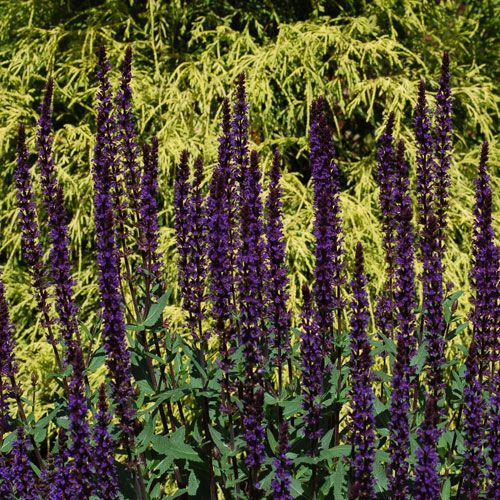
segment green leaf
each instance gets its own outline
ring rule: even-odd
[[[441,499],[444,500],[450,500],[451,496],[451,483],[450,478],[447,478],[444,482],[441,494]]]
[[[336,471],[335,469],[333,482],[334,488],[334,498],[337,499],[345,498],[343,495],[343,489],[346,473],[344,463],[341,459],[337,464]]]
[[[92,356],[89,366],[87,367],[87,371],[92,373],[93,372],[103,365],[106,359],[106,354],[103,347],[102,347],[97,350],[96,350]]]
[[[427,344],[426,342],[422,342],[417,352],[412,358],[410,362],[411,367],[412,366],[416,366],[416,369],[417,373],[420,373],[426,361],[428,352],[427,351]]]
[[[144,322],[144,326],[149,327],[154,326],[157,322],[166,306],[172,292],[172,288],[169,288],[158,300],[158,301],[150,307],[149,313],[147,317]]]
[[[193,471],[191,471],[188,481],[187,492],[189,496],[195,496],[197,492],[200,482],[197,478]]]
[[[181,427],[168,436],[153,436],[151,440],[153,447],[153,449],[159,453],[168,457],[172,460],[177,460],[182,459],[194,462],[202,462],[196,451],[189,445],[185,441],[185,427]]]
[[[320,454],[320,458],[322,459],[337,458],[347,456],[351,453],[352,445],[339,445],[333,448],[322,450]]]

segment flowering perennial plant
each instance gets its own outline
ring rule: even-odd
[[[362,241],[351,249],[348,228],[356,218],[345,212],[340,169],[336,146],[342,142],[331,126],[325,97],[312,101],[308,134],[313,212],[310,216],[312,265],[300,297],[301,315],[293,315],[290,300],[296,280],[288,271],[295,253],[288,251],[284,214],[292,210],[280,184],[288,174],[279,150],[267,151],[251,126],[245,74],[238,74],[235,93],[220,103],[221,129],[216,159],[198,155],[191,166],[189,149],[181,152],[175,179],[162,179],[162,145],[156,137],[146,141],[136,128],[132,98],[132,49],[126,49],[116,90],[105,48],[97,51],[97,113],[92,161],[95,247],[100,308],[95,320],[89,320],[74,289],[70,248],[70,215],[65,209],[63,186],[57,175],[53,123],[54,79],[48,79],[36,131],[36,164],[41,186],[40,201],[27,144],[32,132],[26,124],[18,127],[16,168],[13,176],[23,257],[29,271],[34,299],[49,347],[54,352],[54,379],[59,386],[47,412],[39,416],[39,374],[33,374],[30,388],[19,375],[15,337],[22,334],[11,323],[8,300],[15,300],[0,279],[0,497],[7,499],[130,499],[178,498],[370,499],[497,498],[499,481],[499,252],[494,233],[493,177],[488,173],[488,143],[483,144],[477,176],[471,251],[471,313],[467,324],[458,307],[460,292],[445,291],[443,262],[447,249],[447,212],[451,193],[452,113],[450,56],[444,53],[435,101],[420,82],[413,122],[416,154],[411,160],[398,130],[399,116],[390,112],[375,153],[386,287],[375,295],[368,259],[372,241]],[[173,187],[173,225],[177,246],[177,286],[170,286],[165,257],[160,250],[160,225],[171,216],[162,206]],[[410,170],[415,166],[415,208]],[[110,383],[94,383],[103,373]]]

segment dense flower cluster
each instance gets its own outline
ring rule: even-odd
[[[358,242],[356,249],[354,276],[351,286],[353,294],[351,305],[352,315],[350,325],[350,337],[351,353],[349,363],[351,385],[350,390],[352,413],[352,444],[355,449],[353,463],[355,482],[353,487],[356,494],[353,498],[375,498],[375,482],[373,476],[373,466],[375,454],[375,434],[374,399],[371,369],[373,364],[367,330],[369,320],[368,303],[368,295],[366,289],[367,280],[364,271],[364,261],[362,244]]]
[[[111,167],[116,161],[116,147],[112,146],[114,139],[114,118],[112,112],[112,99],[108,77],[110,65],[106,58],[105,49],[99,48],[97,75],[100,85],[97,96],[98,106],[96,143],[94,149],[93,167],[94,189],[94,214],[97,242],[97,260],[99,268],[99,284],[103,322],[103,336],[104,346],[107,356],[107,364],[113,380],[112,387],[113,395],[121,421],[125,438],[129,441],[132,430],[134,414],[133,401],[133,389],[131,384],[130,361],[125,338],[125,321],[121,305],[120,282],[120,264],[115,232],[115,223],[113,210],[112,191],[113,184]]]
[[[395,191],[395,204],[398,208],[397,221],[397,230],[398,240],[396,250],[396,282],[395,299],[396,303],[398,328],[397,335],[397,350],[392,381],[390,429],[390,441],[389,450],[391,458],[389,470],[389,488],[393,498],[406,498],[408,494],[408,486],[409,424],[410,376],[412,370],[410,366],[410,359],[414,353],[416,341],[415,310],[416,303],[415,292],[414,249],[413,251],[414,235],[412,224],[412,204],[409,191],[408,167],[404,157],[405,151],[404,142],[400,141],[397,148],[396,158]]]

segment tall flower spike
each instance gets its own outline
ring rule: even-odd
[[[114,230],[115,224],[111,191],[112,187],[112,164],[115,160],[114,127],[111,111],[111,95],[107,73],[109,69],[104,48],[100,47],[98,55],[99,59],[97,74],[100,84],[97,95],[98,107],[96,140],[93,163],[94,197],[94,216],[97,244],[97,261],[99,269],[98,280],[103,321],[103,341],[107,358],[106,362],[112,378],[112,394],[117,407],[117,411],[121,424],[124,438],[129,445],[133,435],[133,423],[135,412],[133,403],[134,391],[131,382],[130,359],[126,343],[124,313],[121,306],[120,279],[120,260]]]
[[[244,412],[243,418],[247,448],[247,464],[256,471],[263,461],[264,447],[263,443],[264,431],[262,425],[263,414],[261,400],[263,396],[262,384],[263,356],[263,348],[266,348],[263,329],[264,317],[264,292],[263,288],[264,266],[263,258],[264,254],[261,193],[261,176],[257,153],[252,151],[248,170],[243,172],[243,188],[241,200],[241,242],[238,255],[238,282],[240,315],[241,341],[245,362],[244,398],[243,402]]]
[[[290,469],[292,465],[292,461],[287,456],[290,446],[288,440],[288,424],[286,420],[284,420],[281,425],[279,430],[278,449],[275,458],[273,459],[273,463],[275,470],[275,474],[271,484],[274,500],[292,500],[292,496],[290,492],[291,486],[291,476]]]
[[[351,397],[352,443],[355,450],[353,461],[355,483],[352,490],[354,494],[352,498],[375,499],[375,482],[373,474],[373,468],[375,456],[375,436],[374,397],[373,390],[371,385],[372,377],[371,371],[373,363],[367,329],[369,321],[368,300],[366,289],[367,280],[364,272],[363,251],[362,246],[359,241],[356,248],[354,278],[351,284],[353,295],[351,305],[352,315],[350,323],[350,334],[351,354],[349,364],[351,384],[350,399]]]
[[[234,163],[235,177],[240,184],[239,188],[241,192],[244,188],[243,183],[243,177],[248,166],[249,161],[248,136],[249,123],[248,116],[248,109],[245,78],[245,74],[241,73],[237,79],[237,86],[235,94],[235,100],[233,112],[233,119],[231,125],[231,144],[232,156]],[[239,198],[243,194],[239,192]]]
[[[70,491],[70,486],[71,482],[70,473],[69,451],[68,447],[66,431],[60,427],[58,435],[58,451],[54,461],[54,470],[52,480],[50,484],[50,496],[51,500],[66,500],[67,491]]]
[[[472,251],[472,268],[470,276],[473,291],[471,320],[473,328],[472,339],[466,364],[464,396],[464,461],[462,471],[462,485],[460,492],[468,498],[477,498],[484,475],[485,456],[483,452],[484,430],[483,424],[486,413],[486,403],[483,396],[483,390],[493,388],[495,373],[490,371],[498,360],[499,296],[499,251],[495,244],[492,223],[492,193],[490,185],[490,177],[487,170],[488,152],[488,143],[484,142],[482,148],[478,175],[476,182]]]
[[[439,464],[439,457],[436,450],[436,444],[439,440],[440,434],[438,427],[440,417],[437,398],[434,396],[429,396],[426,403],[425,416],[424,420],[418,431],[419,446],[416,452],[417,462],[415,468],[414,495],[415,500],[424,500],[440,497],[441,486],[439,476],[437,469]]]
[[[73,371],[70,381],[69,394],[69,400],[67,410],[69,417],[69,432],[71,439],[71,444],[69,450],[70,455],[72,458],[69,474],[69,490],[72,496],[79,498],[90,496],[92,491],[91,486],[90,479],[92,471],[92,455],[89,442],[89,428],[87,419],[88,407],[87,400],[85,392],[83,354],[80,347],[74,339],[70,344],[69,349]]]
[[[302,406],[306,412],[304,419],[305,424],[304,433],[311,441],[318,439],[323,434],[320,428],[321,410],[321,405],[316,400],[323,392],[323,375],[320,368],[323,356],[321,338],[314,311],[311,294],[308,286],[304,284],[302,291],[304,303],[301,315],[302,321],[301,328],[300,351],[301,376],[303,395],[303,399]]]
[[[379,186],[379,201],[381,213],[387,275],[384,289],[378,299],[376,319],[377,326],[385,336],[392,339],[394,327],[394,288],[395,266],[396,236],[396,222],[394,206],[394,190],[393,183],[395,164],[395,154],[393,140],[394,114],[390,112],[386,127],[379,141],[379,147],[377,151],[377,179]]]
[[[205,315],[204,309],[207,263],[206,225],[207,221],[206,210],[206,200],[202,190],[203,174],[204,169],[202,157],[195,159],[193,179],[187,201],[187,218],[186,223],[189,229],[186,242],[188,251],[186,271],[187,277],[186,287],[183,291],[184,301],[184,306],[188,313],[188,320],[193,338],[198,339],[202,334],[197,329]]]
[[[470,274],[470,279],[473,291],[473,298],[472,303],[474,307],[471,318],[474,329],[474,334],[479,346],[479,367],[481,380],[492,380],[493,373],[487,370],[488,362],[494,363],[498,361],[498,314],[499,308],[498,304],[500,291],[499,286],[499,265],[500,251],[495,242],[495,236],[492,223],[492,191],[487,167],[488,157],[488,143],[484,142],[482,148],[478,176],[476,180],[474,218],[472,241],[472,268]]]
[[[140,198],[140,187],[138,158],[139,154],[132,104],[132,90],[130,85],[132,77],[132,49],[129,45],[125,51],[125,56],[121,68],[120,85],[116,95],[116,102],[118,131],[119,149],[122,159],[122,164],[129,208],[137,211]]]
[[[264,250],[261,193],[261,176],[257,152],[252,151],[249,168],[244,177],[244,188],[242,192],[241,207],[241,242],[238,255],[238,283],[241,319],[241,338],[247,363],[251,364],[250,369],[260,371],[263,362],[262,355],[262,348],[268,348],[263,343],[264,296],[263,284],[264,272]]]
[[[448,206],[448,201],[450,182],[449,167],[450,169],[452,142],[452,96],[450,84],[449,53],[444,51],[442,60],[441,75],[439,84],[439,88],[436,95],[436,109],[434,133],[435,159],[436,157],[435,172],[435,178],[436,216],[439,226],[440,237],[444,251],[444,233],[447,225],[446,214]]]
[[[428,363],[429,367],[429,390],[431,395],[439,399],[442,388],[442,367],[444,363],[444,336],[445,324],[442,306],[443,300],[443,288],[442,243],[440,233],[442,222],[437,216],[436,208],[440,206],[443,211],[446,203],[447,186],[445,190],[447,171],[445,155],[447,151],[441,151],[441,164],[436,164],[433,157],[435,145],[431,132],[430,118],[426,98],[426,90],[425,83],[421,80],[414,120],[415,135],[417,146],[417,196],[419,212],[420,232],[420,247],[423,270],[422,274],[424,323],[429,355]],[[437,176],[442,175],[442,180]]]
[[[20,124],[18,131],[17,154],[17,167],[14,175],[15,179],[17,203],[20,215],[20,224],[23,255],[30,269],[35,299],[39,310],[42,314],[42,324],[45,329],[48,342],[52,346],[58,366],[62,370],[62,363],[56,346],[57,342],[54,335],[52,326],[51,309],[49,302],[49,297],[47,275],[43,262],[43,250],[40,240],[40,236],[32,185],[32,179],[29,171],[28,154],[24,125]]]
[[[152,140],[151,147],[145,145],[143,149],[144,153],[144,170],[141,178],[140,187],[140,245],[144,260],[143,265],[156,280],[160,281],[161,269],[160,256],[158,248],[159,231],[157,210],[158,178],[158,140],[155,136]]]
[[[93,430],[94,446],[94,464],[96,477],[96,481],[94,487],[94,496],[111,500],[118,498],[118,486],[117,473],[113,456],[114,450],[114,446],[113,439],[108,430],[111,419],[108,409],[106,397],[106,387],[104,383],[99,386],[98,409],[96,416],[96,424]]]
[[[178,255],[178,260],[177,264],[179,289],[184,303],[184,308],[191,307],[185,302],[189,299],[184,293],[188,286],[189,273],[187,268],[190,251],[188,244],[188,238],[190,230],[189,207],[188,201],[190,196],[191,184],[189,181],[190,172],[189,165],[189,154],[187,150],[183,150],[181,154],[174,185],[174,226],[176,234],[176,244]]]
[[[285,253],[286,245],[283,235],[282,210],[280,179],[281,179],[281,157],[277,149],[274,154],[269,183],[269,192],[266,204],[267,211],[266,224],[266,250],[268,266],[266,271],[267,293],[267,315],[270,322],[270,343],[276,352],[275,362],[278,366],[279,389],[281,392],[282,380],[282,367],[288,358],[288,353],[290,346],[289,332],[290,328],[290,314],[287,307],[287,302],[289,297],[288,288],[289,283],[287,275],[286,257]]]
[[[52,149],[52,116],[51,105],[54,83],[50,77],[46,86],[43,102],[40,109],[40,115],[37,134],[38,162],[41,174],[41,180],[44,206],[47,214],[52,246],[50,254],[52,277],[55,286],[56,308],[62,337],[67,347],[75,338],[79,340],[77,317],[77,308],[73,294],[74,282],[71,275],[71,266],[69,258],[69,240],[67,224],[67,215],[64,205],[64,199],[62,187],[56,177],[55,166]]]
[[[14,489],[15,487],[16,497],[26,500],[38,500],[39,496],[34,473],[30,465],[30,461],[28,451],[28,443],[22,427],[18,427],[17,432],[17,437],[13,444],[12,451],[12,463],[10,472]]]
[[[396,285],[395,296],[398,326],[397,339],[397,350],[391,385],[392,389],[391,400],[391,415],[389,424],[390,436],[389,451],[390,455],[389,474],[389,490],[392,498],[405,500],[408,496],[409,473],[408,468],[409,444],[409,424],[408,420],[410,389],[410,360],[415,351],[416,339],[415,310],[416,306],[415,287],[414,252],[413,253],[414,235],[412,224],[412,204],[409,192],[409,186],[408,167],[404,158],[405,149],[404,142],[400,141],[397,148],[395,181],[395,206],[398,207],[397,218],[396,277]]]
[[[342,221],[340,217],[339,186],[339,170],[335,160],[336,155],[331,136],[331,131],[324,112],[325,102],[324,98],[320,97],[311,105],[311,123],[309,133],[310,155],[310,167],[313,180],[314,196],[314,234],[316,242],[315,249],[315,279],[313,291],[318,313],[318,326],[320,330],[322,342],[322,348],[325,355],[330,352],[332,344],[333,328],[333,309],[339,309],[344,305],[340,295],[340,287],[346,282],[343,273]]]
[[[416,174],[417,180],[417,198],[419,206],[419,221],[424,228],[426,226],[428,217],[430,212],[433,207],[434,198],[433,191],[435,179],[435,166],[433,157],[434,145],[432,134],[428,107],[426,97],[426,86],[424,81],[420,81],[418,92],[418,97],[414,115],[414,127],[417,150],[417,170]]]

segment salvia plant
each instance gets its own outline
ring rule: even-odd
[[[389,112],[378,144],[376,174],[378,184],[386,285],[379,295],[371,298],[362,241],[350,249],[342,221],[349,217],[340,203],[342,179],[327,99],[321,95],[312,101],[308,136],[314,208],[312,221],[314,263],[311,282],[302,286],[300,315],[294,315],[290,307],[290,273],[287,267],[281,152],[275,148],[269,172],[264,172],[265,152],[250,148],[251,132],[245,73],[237,77],[234,93],[223,100],[216,165],[208,165],[186,147],[177,161],[173,197],[178,283],[184,319],[173,324],[167,310],[173,299],[172,284],[165,281],[165,258],[160,250],[160,199],[166,184],[159,176],[159,151],[163,147],[156,136],[142,145],[137,134],[132,95],[132,49],[125,51],[117,88],[110,83],[111,65],[103,46],[97,51],[97,115],[92,163],[95,252],[100,308],[89,322],[78,312],[69,239],[69,218],[54,153],[53,101],[57,94],[56,82],[49,77],[42,97],[33,158],[28,150],[26,126],[19,124],[14,182],[23,257],[31,272],[31,288],[48,345],[53,352],[59,392],[38,416],[35,375],[29,395],[19,381],[15,342],[18,333],[11,319],[4,284],[0,282],[0,493],[6,499],[230,498],[469,499],[499,497],[499,249],[495,241],[488,144],[484,142],[477,173],[471,254],[471,311],[468,320],[456,314],[461,293],[443,281],[453,143],[449,53],[444,53],[436,100],[431,100],[424,81],[420,81],[414,114],[414,145],[410,148],[395,132],[396,113]],[[415,151],[415,181],[412,185],[408,151]],[[463,357],[450,356],[446,346],[456,345]]]

